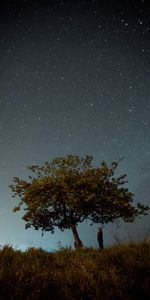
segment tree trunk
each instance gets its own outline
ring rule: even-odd
[[[83,246],[82,242],[79,237],[76,227],[74,224],[70,224],[72,225],[70,226],[74,237],[74,244],[75,248],[82,248]]]

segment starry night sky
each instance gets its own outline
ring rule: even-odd
[[[57,249],[59,240],[63,246],[73,245],[73,239],[70,230],[63,233],[57,230],[54,235],[48,233],[41,237],[41,232],[24,229],[24,223],[21,219],[22,213],[12,213],[12,209],[18,201],[12,198],[12,193],[8,187],[12,182],[14,175],[24,179],[28,174],[26,166],[34,164],[41,164],[58,156],[64,156],[68,154],[76,154],[82,156],[89,154],[93,155],[95,165],[99,165],[102,160],[110,163],[121,158],[125,157],[119,166],[119,173],[127,173],[128,187],[135,195],[134,199],[145,204],[149,204],[150,186],[149,182],[150,174],[150,10],[146,1],[117,1],[113,0],[65,1],[31,1],[27,0],[7,1],[0,5],[0,225],[0,245],[8,243],[21,248],[32,246],[53,249]],[[113,226],[106,226],[104,230],[105,238],[105,244],[111,245],[114,235],[125,237],[130,235],[139,238],[147,234],[150,223],[150,218],[146,217],[132,225],[122,225],[120,230]],[[80,236],[86,246],[97,247],[96,235],[97,225],[91,227],[88,223],[78,226]]]

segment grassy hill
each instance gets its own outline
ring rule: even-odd
[[[5,246],[0,249],[0,299],[12,299],[37,300],[41,299],[60,300],[113,300],[150,299],[150,241],[139,243],[131,243],[119,245],[107,248],[102,251],[88,248],[77,250],[61,249],[54,253],[49,253],[40,249],[30,248],[25,253],[18,250],[14,250],[11,246]]]

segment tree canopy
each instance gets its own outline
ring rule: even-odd
[[[104,224],[118,221],[122,219],[126,222],[133,222],[136,217],[146,215],[149,209],[140,203],[133,207],[133,195],[124,185],[126,182],[126,174],[116,177],[114,173],[119,163],[114,162],[109,166],[103,161],[99,167],[92,167],[93,156],[88,155],[81,157],[74,155],[67,155],[69,156],[56,158],[49,162],[45,162],[43,166],[34,165],[27,168],[32,172],[32,176],[29,176],[27,181],[14,177],[13,182],[10,186],[14,195],[12,196],[19,196],[20,200],[18,204],[14,209],[14,212],[19,211],[23,205],[24,212],[23,219],[26,222],[25,229],[32,227],[37,230],[54,232],[55,227],[58,227],[60,230],[71,229],[74,237],[75,247],[82,247],[82,242],[79,237],[76,226],[85,220],[89,219],[92,225],[94,223]]]

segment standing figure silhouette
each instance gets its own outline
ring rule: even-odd
[[[102,250],[104,248],[103,243],[103,233],[102,228],[98,228],[97,241],[98,239],[99,248]]]

